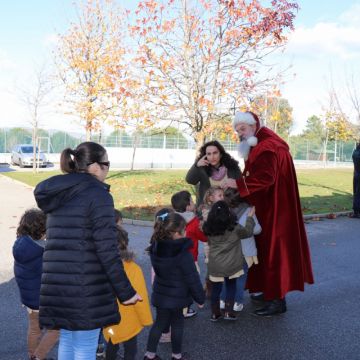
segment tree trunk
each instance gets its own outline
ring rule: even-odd
[[[134,136],[133,147],[133,151],[131,165],[130,170],[133,171],[134,169],[134,163],[136,151],[138,144],[139,140],[139,136],[137,132],[135,132]]]
[[[36,150],[37,144],[37,127],[38,126],[34,125],[32,135],[33,153],[33,173],[36,173],[37,171],[37,154]]]
[[[196,152],[198,153],[200,148],[205,144],[206,140],[206,136],[203,132],[199,131],[201,132],[197,132],[194,137],[195,138],[196,146]]]
[[[326,136],[324,141],[323,156],[323,163],[324,167],[326,167],[327,159],[327,152],[328,136],[328,131],[327,129]]]
[[[86,141],[91,141],[92,127],[92,121],[88,119],[86,121]]]

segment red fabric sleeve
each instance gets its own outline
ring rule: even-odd
[[[273,152],[267,151],[262,153],[257,157],[249,167],[249,169],[245,168],[245,172],[243,177],[236,180],[239,192],[242,197],[248,196],[258,191],[264,190],[274,184],[276,178],[277,168],[277,155]]]
[[[207,242],[208,241],[206,236],[200,228],[199,229],[200,224],[198,223],[197,225],[199,226],[195,227],[194,226],[193,233],[194,237],[199,240],[203,242]]]

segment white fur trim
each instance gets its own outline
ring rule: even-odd
[[[247,143],[252,147],[256,146],[258,143],[258,139],[256,138],[258,137],[252,136],[247,139]]]
[[[253,114],[251,114],[247,112],[236,112],[233,121],[233,127],[235,130],[235,126],[239,124],[239,123],[243,123],[251,125],[255,125],[256,123],[256,121],[252,115]]]

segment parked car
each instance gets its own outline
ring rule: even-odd
[[[12,151],[11,158],[11,163],[14,165],[18,165],[21,167],[29,166],[32,167],[34,162],[33,156],[34,154],[34,149],[33,145],[25,144],[21,144],[19,145],[15,145]],[[45,154],[37,148],[36,149],[36,160],[35,160],[39,167],[47,167],[47,162]]]

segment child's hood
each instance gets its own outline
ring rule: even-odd
[[[43,255],[44,249],[42,245],[43,241],[39,240],[39,244],[35,241],[29,236],[20,236],[15,242],[13,246],[13,256],[15,260],[19,263],[26,263],[31,261],[38,257],[40,257]]]
[[[168,262],[168,265],[173,265],[174,261],[181,256],[184,252],[188,252],[192,245],[192,241],[187,238],[181,238],[175,240],[171,239],[157,242],[157,241],[152,244],[150,250],[150,254],[152,259],[153,265],[160,263],[164,264]]]

